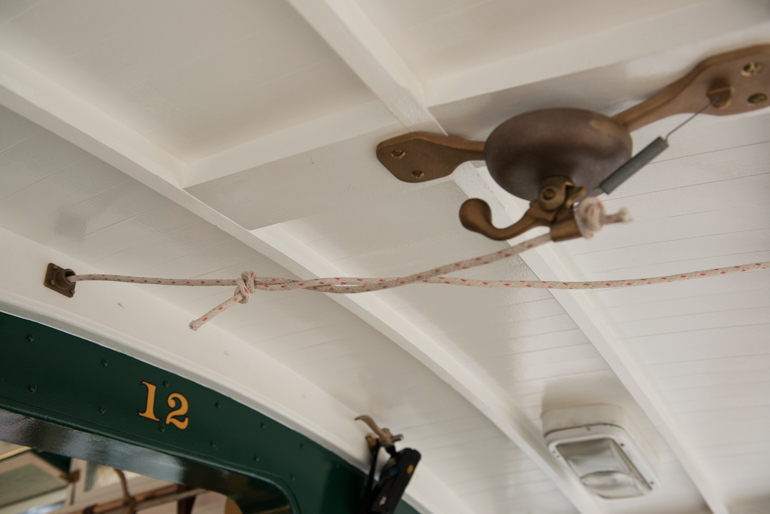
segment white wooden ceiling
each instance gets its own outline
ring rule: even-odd
[[[50,260],[75,269],[160,276],[234,277],[249,269],[263,276],[394,276],[505,248],[461,228],[456,211],[469,195],[492,202],[498,226],[521,215],[523,203],[500,192],[484,169],[465,164],[449,179],[421,185],[401,184],[377,163],[373,149],[380,140],[417,129],[482,138],[507,117],[539,107],[575,106],[612,114],[652,94],[710,54],[770,40],[770,4],[760,0],[586,1],[549,0],[420,2],[365,0],[162,1],[33,0],[0,3],[0,284],[0,305],[173,369],[273,415],[365,468],[364,430],[351,417],[366,412],[405,436],[424,456],[407,496],[422,512],[750,513],[770,510],[770,336],[770,275],[763,272],[619,291],[587,292],[507,291],[421,286],[348,297],[305,292],[258,294],[193,334],[179,320],[198,316],[230,295],[231,291],[82,283],[71,301],[39,287],[41,267]],[[627,205],[636,222],[606,229],[593,240],[561,243],[465,274],[485,278],[584,280],[640,277],[770,260],[770,111],[730,118],[699,118],[672,138],[672,148],[606,201],[612,210]],[[545,410],[596,403],[618,404],[631,415],[652,448],[662,488],[643,499],[605,501],[591,495],[549,455],[542,438],[540,416]],[[669,118],[633,134],[638,148],[680,121]]]

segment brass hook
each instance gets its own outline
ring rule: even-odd
[[[573,212],[574,204],[586,194],[586,189],[582,187],[576,187],[569,177],[559,176],[545,178],[541,183],[537,200],[531,202],[529,208],[519,221],[505,228],[498,228],[493,225],[491,209],[487,203],[480,199],[470,199],[462,204],[459,214],[462,225],[469,230],[479,233],[491,239],[501,241],[513,238],[539,226],[550,226],[554,241],[560,241],[579,237],[580,233],[574,221]]]

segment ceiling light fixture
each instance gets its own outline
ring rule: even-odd
[[[603,405],[594,405],[578,408],[557,410],[544,414],[543,421],[546,442],[551,453],[574,473],[585,487],[598,496],[607,499],[631,498],[646,495],[659,487],[659,482],[653,467],[642,448],[640,436],[632,437],[629,432],[635,429],[623,410],[615,406]]]

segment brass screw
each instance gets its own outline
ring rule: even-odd
[[[548,200],[549,200],[553,199],[556,195],[556,194],[555,190],[551,188],[546,188],[542,193],[543,199]]]
[[[416,179],[422,179],[425,175],[425,173],[423,171],[419,170],[415,170],[411,172],[411,175]]]
[[[405,151],[400,149],[395,149],[397,150],[393,150],[391,153],[392,156],[399,159],[402,158],[406,155],[406,152]]]
[[[752,95],[748,98],[748,102],[752,104],[759,104],[764,102],[767,100],[767,96],[763,93],[757,93]]]
[[[756,62],[751,62],[742,67],[741,74],[746,77],[754,76],[763,71],[764,67],[762,63]]]

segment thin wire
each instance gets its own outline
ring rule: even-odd
[[[710,102],[672,130],[663,138],[667,141],[670,136],[675,132],[688,123],[697,116],[722,99],[721,95],[716,98]]]

